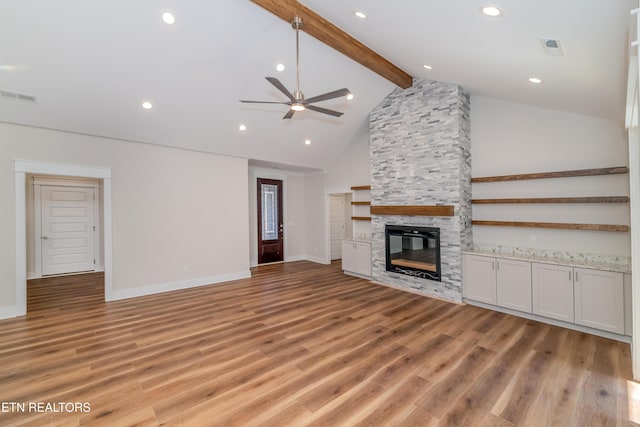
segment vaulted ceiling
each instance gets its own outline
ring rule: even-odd
[[[346,87],[356,96],[350,101],[340,97],[317,105],[346,113],[340,119],[308,111],[297,113],[292,120],[282,120],[286,105],[242,105],[238,99],[287,101],[264,77],[275,76],[293,91],[295,84],[295,35],[290,25],[249,0],[109,0],[51,2],[42,0],[2,0],[0,6],[0,90],[35,96],[35,104],[0,95],[0,121],[244,157],[266,164],[273,162],[305,168],[325,169],[351,142],[367,134],[368,114],[396,85],[305,33],[301,33],[300,68],[301,89],[307,97]],[[623,121],[628,35],[633,0],[533,0],[488,2],[476,0],[303,0],[304,4],[414,77],[457,83],[475,94],[543,107]],[[540,39],[559,39],[565,56],[545,55]],[[487,3],[501,8],[503,15],[493,18],[482,15],[479,9]],[[169,10],[177,20],[172,26],[162,22],[160,15]],[[537,85],[527,82],[534,75],[544,82]],[[140,107],[144,100],[154,104],[149,111]],[[365,12],[367,19],[355,18],[354,11]],[[285,64],[285,71],[276,71],[277,63]],[[244,132],[237,128],[242,123],[248,127]]]

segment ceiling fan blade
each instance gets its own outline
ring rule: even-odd
[[[309,98],[304,101],[305,104],[313,103],[331,99],[335,98],[349,95],[351,93],[348,89],[344,88],[338,90]]]
[[[307,109],[326,114],[338,117],[342,116],[344,113],[328,109],[315,106],[311,105],[306,105]]]
[[[261,101],[243,100],[239,100],[239,102],[246,103],[250,103],[269,104],[290,104],[287,102],[279,102],[265,101]]]
[[[293,115],[295,112],[295,111],[290,109],[285,115],[283,118],[284,119],[291,119]]]
[[[277,79],[273,77],[266,77],[266,81],[267,80],[284,94],[293,102],[295,102],[295,100],[293,96],[283,84]]]

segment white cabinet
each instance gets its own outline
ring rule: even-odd
[[[531,313],[531,263],[526,261],[510,260],[484,256],[465,255],[465,263],[463,271],[464,279],[463,293],[466,299]]]
[[[506,259],[496,259],[497,305],[508,308],[524,312],[531,313],[532,309],[531,272],[531,263],[526,261],[522,261]]]
[[[625,334],[624,293],[623,274],[616,272],[533,263],[533,312],[539,315],[598,329],[621,334]]]
[[[585,326],[621,334],[625,333],[624,304],[624,296],[623,273],[578,268],[574,268],[574,277],[575,317],[575,323]]]
[[[546,264],[532,263],[532,294],[533,298],[532,305],[533,313],[543,316],[567,322],[574,323],[574,298],[573,275],[573,268],[566,266]]]
[[[623,335],[631,335],[630,303],[630,280],[623,273],[521,260],[510,259],[481,255],[463,254],[463,295],[470,303],[477,302],[510,309],[518,312],[534,314],[536,319],[543,321],[547,318]]]
[[[482,256],[470,255],[464,255],[463,282],[463,294],[465,298],[489,304],[496,305],[496,283],[495,258]]]
[[[371,276],[371,244],[367,242],[352,240],[342,240],[342,269],[346,272],[369,277]]]

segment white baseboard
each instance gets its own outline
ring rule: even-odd
[[[243,279],[252,277],[249,270],[240,272],[221,275],[208,277],[197,278],[180,281],[156,284],[137,288],[118,290],[112,290],[111,294],[106,300],[112,301],[138,297],[173,291],[214,284],[235,280]]]
[[[532,314],[497,306],[471,300],[464,299],[465,303],[476,306],[528,319],[566,328],[615,340],[627,343],[631,343],[631,337],[610,332],[586,327],[572,323],[570,323]]]
[[[285,262],[308,261],[323,264],[330,264],[331,262],[323,258],[319,257],[304,255],[295,255],[293,256],[287,256],[284,261]],[[257,267],[261,265],[254,261],[251,262],[251,267]]]
[[[27,280],[30,280],[34,279],[42,277],[40,276],[35,272],[27,272]]]
[[[305,256],[305,260],[312,262],[328,265],[331,264],[331,261],[321,257],[313,256]]]
[[[27,313],[22,312],[17,306],[9,306],[7,307],[0,307],[0,319],[7,319],[22,316],[23,316]]]

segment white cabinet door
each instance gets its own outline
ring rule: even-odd
[[[574,300],[573,271],[572,267],[544,264],[532,263],[532,310],[534,314],[568,322],[574,322]]]
[[[371,276],[371,244],[363,242],[357,242],[356,245],[356,257],[357,273],[367,276]]]
[[[623,277],[622,273],[586,269],[574,268],[575,315],[575,323],[586,326],[616,333],[624,334],[624,296]]]
[[[371,276],[371,244],[367,242],[362,242],[350,240],[342,240],[342,270],[364,276]]]
[[[342,269],[346,271],[356,271],[357,267],[356,247],[353,241],[343,240],[342,243]]]
[[[496,260],[497,305],[516,310],[531,313],[532,309],[531,278],[531,262],[523,261],[500,259]]]
[[[490,304],[496,304],[496,281],[495,258],[482,256],[470,255],[466,254],[464,257],[463,282],[463,295],[469,299]]]

